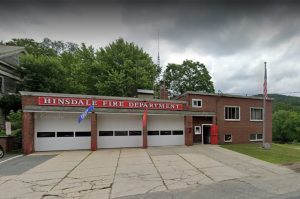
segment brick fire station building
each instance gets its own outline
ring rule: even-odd
[[[23,150],[26,155],[35,151],[90,149],[94,150],[105,148],[137,147],[183,145],[191,146],[195,143],[206,144],[241,143],[262,142],[263,120],[266,119],[267,128],[266,137],[267,142],[272,142],[272,99],[267,99],[267,118],[263,118],[263,98],[259,97],[204,93],[200,92],[187,92],[173,100],[161,99],[153,99],[153,91],[140,90],[140,95],[136,98],[66,94],[30,92],[21,91],[23,114],[22,118]],[[94,110],[82,122],[78,122],[79,115],[91,105],[95,106]]]

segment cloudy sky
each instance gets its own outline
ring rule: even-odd
[[[262,93],[264,62],[267,61],[269,93],[300,92],[300,4],[295,1],[286,1],[256,0],[252,1],[242,0],[221,1],[217,0],[203,1],[184,0],[144,1],[130,0],[98,1],[46,0],[42,1],[14,0],[0,0],[0,40],[7,41],[13,38],[33,38],[40,41],[45,37],[55,40],[60,40],[78,43],[84,42],[97,48],[104,46],[120,37],[128,41],[134,42],[151,55],[156,63],[157,51],[158,31],[160,36],[160,45],[161,65],[165,66],[169,63],[180,63],[187,58],[204,63],[207,67],[213,79],[216,90],[220,90],[225,93],[244,94],[253,94]]]

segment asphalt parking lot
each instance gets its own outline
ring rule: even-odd
[[[260,196],[269,197],[299,191],[300,176],[288,168],[264,162],[214,145],[196,145],[191,147],[182,146],[174,147],[153,147],[146,149],[135,148],[125,149],[115,149],[99,150],[94,152],[88,151],[69,151],[49,153],[37,153],[19,158],[20,164],[16,166],[12,163],[0,165],[0,188],[1,198],[102,198],[106,199],[113,198],[179,198],[184,196],[188,199],[188,193],[193,194],[190,198],[196,198],[198,190],[211,190],[211,197],[202,191],[203,198],[214,198],[219,191],[212,191],[214,187],[232,187],[227,190],[238,191],[235,195],[240,197],[243,193],[237,187],[243,189],[248,198],[258,198],[256,189],[265,192]],[[225,197],[232,192],[221,188],[219,195]],[[18,173],[14,172],[18,167],[23,169]],[[249,188],[248,192],[245,187]]]

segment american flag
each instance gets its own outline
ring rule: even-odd
[[[264,86],[263,90],[264,94],[264,98],[267,99],[268,98],[267,93],[267,74],[266,61],[265,64],[265,68],[264,81],[263,88]]]

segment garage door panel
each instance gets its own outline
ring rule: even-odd
[[[182,116],[166,116],[150,115],[148,118],[148,146],[165,146],[180,145],[184,145],[185,140],[184,133],[184,117]]]
[[[90,115],[87,115],[85,119],[80,123],[78,123],[78,120],[79,114],[71,113],[36,113],[35,116],[35,128],[36,132],[43,131],[49,131],[51,128],[51,131],[80,131],[90,131],[90,123],[91,125],[90,119]]]
[[[61,150],[67,150],[86,149],[90,149],[91,138],[89,137],[83,137],[79,138],[73,137],[67,137],[59,138],[55,137],[57,138],[38,138],[38,140],[36,144],[36,151],[42,151]]]
[[[90,121],[89,116],[80,123],[77,122],[79,114],[69,113],[36,113],[35,120],[35,150],[38,151],[64,150],[89,149],[90,149],[91,145],[90,126]]]
[[[148,136],[148,140],[149,146],[161,146],[178,145],[184,145],[184,136],[178,135],[172,135],[168,136],[166,135],[163,135],[159,136]]]
[[[99,139],[99,143],[98,147],[101,148],[112,148],[131,147],[142,147],[142,136],[119,136],[121,137],[115,136],[105,136],[101,137],[100,135]]]
[[[117,114],[98,114],[98,120],[97,127],[99,131],[98,134],[98,148],[111,148],[132,147],[142,147],[142,115],[121,114],[115,115]]]

